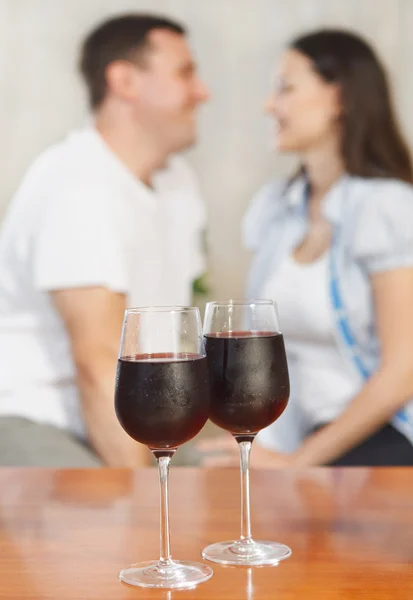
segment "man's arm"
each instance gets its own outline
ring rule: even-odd
[[[117,359],[126,300],[123,294],[113,292],[101,287],[89,287],[51,292],[52,299],[64,323],[70,338],[72,353],[77,372],[77,379],[81,397],[82,411],[90,444],[106,465],[112,467],[136,467],[150,464],[150,454],[147,448],[131,439],[123,430],[117,420],[114,409],[114,387]]]

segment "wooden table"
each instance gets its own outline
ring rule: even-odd
[[[291,545],[293,556],[277,567],[245,569],[213,565],[215,576],[194,590],[169,592],[128,587],[117,580],[118,571],[132,562],[158,558],[158,487],[156,470],[146,469],[134,473],[124,470],[0,470],[0,598],[26,600],[112,600],[152,598],[173,599],[272,599],[279,600],[370,599],[413,600],[413,469],[320,469],[300,472],[256,471],[252,473],[253,532],[256,538],[274,539]],[[173,555],[177,558],[200,559],[200,551],[206,543],[233,538],[239,531],[239,479],[237,470],[205,470],[171,467],[171,518]]]

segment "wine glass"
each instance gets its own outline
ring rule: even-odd
[[[289,398],[289,376],[283,338],[279,328],[275,303],[270,300],[211,302],[205,307],[204,334],[211,385],[211,403],[210,418],[215,424],[231,433],[239,445],[241,473],[241,539],[215,543],[205,548],[202,553],[203,558],[222,564],[252,566],[277,564],[291,555],[289,546],[271,541],[254,541],[251,535],[249,475],[249,462],[252,443],[257,433],[277,420],[285,409]]]
[[[190,588],[210,578],[214,572],[207,564],[183,561],[175,561],[171,559],[168,507],[168,474],[170,461],[178,447],[192,438],[201,430],[208,418],[210,405],[210,388],[200,315],[198,308],[176,307],[147,307],[127,310],[125,314],[116,378],[115,407],[118,420],[123,428],[133,439],[149,447],[156,459],[159,469],[161,500],[160,560],[139,563],[121,571],[119,577],[125,583],[136,586],[175,589]]]

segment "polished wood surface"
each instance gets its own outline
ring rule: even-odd
[[[128,587],[117,580],[118,571],[133,562],[158,558],[158,490],[156,469],[146,469],[134,473],[124,470],[53,471],[49,470],[0,469],[0,598],[26,600],[112,600],[152,598],[173,599],[261,599],[276,600],[372,599],[413,600],[413,469],[320,469],[300,472],[252,472],[252,500],[253,532],[256,538],[276,539],[292,546],[293,556],[277,567],[246,569],[213,565],[215,577],[193,590],[171,592]],[[237,470],[207,470],[171,467],[171,507],[172,549],[174,558],[199,560],[202,547],[210,542],[234,538],[239,532],[239,479]]]

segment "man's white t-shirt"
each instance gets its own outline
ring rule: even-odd
[[[11,204],[0,233],[0,415],[13,415],[56,425],[82,436],[83,430],[78,393],[75,384],[75,372],[67,333],[48,291],[90,286],[102,286],[112,291],[126,293],[128,306],[167,305],[186,305],[190,304],[192,281],[204,270],[201,236],[205,223],[205,215],[195,176],[182,158],[173,157],[166,168],[155,176],[152,188],[147,187],[134,176],[108,147],[92,126],[72,134],[62,142],[45,151],[30,168]]]

